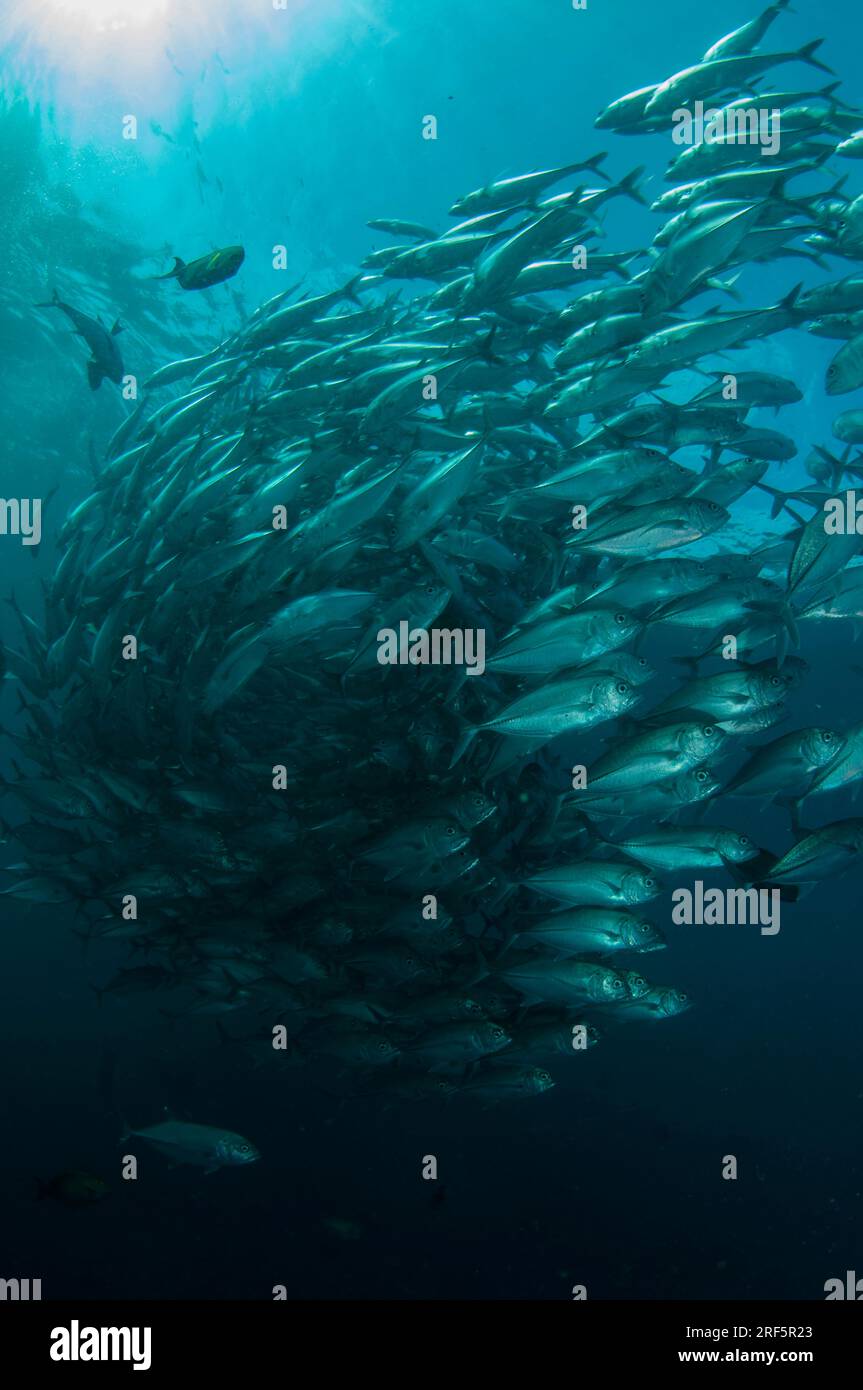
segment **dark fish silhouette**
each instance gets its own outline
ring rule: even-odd
[[[51,1199],[72,1207],[93,1205],[110,1194],[110,1187],[102,1178],[86,1172],[78,1171],[68,1171],[60,1174],[46,1182],[37,1181],[37,1200]]]
[[[124,371],[122,359],[115,337],[123,330],[117,320],[109,332],[99,320],[90,317],[62,301],[55,290],[51,302],[36,304],[37,308],[56,307],[66,314],[73,325],[75,333],[84,339],[92,354],[87,364],[87,375],[91,389],[98,390],[104,377],[117,384],[122,382]]]

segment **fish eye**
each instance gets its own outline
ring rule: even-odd
[[[539,1079],[543,1082],[551,1082],[551,1074],[545,1071],[539,1072]]]
[[[771,684],[775,687],[784,685],[783,678],[777,675],[771,676]]]
[[[624,988],[623,982],[620,980],[614,980],[612,988],[613,988],[613,992],[617,993],[621,992]]]
[[[714,737],[716,732],[715,728],[712,726],[704,726],[702,731],[705,737],[710,738]]]
[[[449,824],[446,829],[446,834],[451,837],[456,834],[455,827]]]
[[[739,834],[737,838],[737,842],[740,846],[745,847],[751,844],[749,837],[744,834]]]
[[[378,1051],[382,1052],[386,1052],[389,1048],[389,1044],[384,1040],[378,1041],[377,1047]]]
[[[708,778],[708,774],[705,770],[701,769],[696,772],[696,779],[700,782],[705,782]]]
[[[684,992],[677,991],[675,994],[677,1001],[681,1003],[688,1003],[688,997]]]
[[[625,612],[620,612],[615,615],[615,622],[619,625],[625,625],[628,620],[628,616]]]
[[[653,877],[647,876],[644,881],[645,887],[649,889],[655,888],[657,885],[656,879],[653,878]]]
[[[629,687],[625,682],[619,682],[616,687],[617,692],[621,695],[628,693]]]
[[[831,731],[826,731],[822,733],[822,741],[826,743],[831,743],[834,739],[834,735]]]
[[[239,1151],[245,1153],[250,1151],[250,1146],[247,1144],[242,1144]]]

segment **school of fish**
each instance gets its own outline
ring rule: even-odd
[[[862,476],[863,408],[846,410],[806,464],[813,487],[788,493],[764,481],[770,467],[798,454],[792,437],[748,422],[751,411],[799,403],[799,386],[765,370],[735,370],[733,354],[793,330],[837,340],[823,389],[830,398],[863,388],[863,195],[850,197],[835,165],[863,156],[863,114],[843,102],[838,81],[776,91],[776,68],[823,69],[816,42],[796,51],[764,45],[787,5],[780,0],[679,73],[612,102],[595,121],[599,131],[669,141],[668,188],[651,202],[658,230],[645,250],[602,250],[604,209],[620,198],[648,206],[641,168],[614,180],[605,153],[487,184],[455,202],[445,231],[383,217],[370,226],[390,238],[346,285],[313,297],[279,293],[215,348],[158,369],[109,445],[92,490],[65,518],[41,616],[20,612],[21,640],[3,654],[25,715],[2,800],[5,832],[19,851],[3,894],[66,911],[96,964],[100,942],[128,942],[129,964],[93,985],[97,995],[150,994],[173,1022],[212,1018],[222,1040],[274,1068],[303,1064],[352,1095],[398,1102],[465,1095],[482,1105],[539,1095],[567,1079],[579,1054],[623,1021],[664,1021],[691,1006],[664,961],[665,934],[651,915],[671,887],[710,871],[793,894],[859,863],[863,818],[802,826],[818,795],[863,779],[863,725],[778,731],[788,694],[806,677],[806,625],[863,618],[861,537],[827,532],[824,502]],[[781,112],[781,153],[726,139],[671,146],[672,115],[699,100],[724,113],[760,104]],[[380,632],[410,630],[484,633],[486,668],[379,661]],[[833,272],[811,289],[794,283],[775,303],[744,302],[739,279],[749,269],[787,259]],[[788,804],[792,827],[786,852],[769,854],[736,825],[744,797]],[[123,379],[118,337],[53,295],[91,350],[90,385]],[[204,288],[238,272],[244,249],[233,247],[168,272],[184,290]],[[761,497],[765,532],[755,540],[737,505]]]

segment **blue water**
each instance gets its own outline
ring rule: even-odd
[[[81,946],[70,910],[3,901],[0,937],[0,1039],[4,1063],[0,1168],[0,1275],[42,1278],[45,1297],[268,1298],[277,1283],[293,1298],[569,1298],[572,1284],[587,1284],[590,1298],[810,1298],[861,1257],[859,870],[784,910],[781,933],[671,926],[668,902],[653,903],[670,943],[660,970],[696,1001],[684,1016],[610,1033],[547,1097],[487,1112],[464,1104],[382,1111],[339,1102],[305,1084],[301,1068],[276,1077],[219,1042],[211,1022],[167,1022],[151,996],[97,1002],[90,986],[127,961],[120,948]],[[728,3],[719,12],[680,1],[593,0],[579,13],[565,0],[319,0],[287,8],[185,1],[140,28],[95,33],[88,19],[23,3],[0,19],[6,54],[0,124],[0,362],[0,493],[51,497],[38,554],[2,538],[3,592],[38,617],[62,516],[88,493],[91,448],[98,457],[128,409],[111,386],[88,392],[81,349],[53,317],[31,309],[51,291],[123,325],[127,369],[140,374],[213,345],[261,302],[296,283],[313,294],[343,283],[388,238],[366,228],[369,218],[400,217],[444,230],[453,199],[496,178],[609,152],[615,175],[646,163],[656,197],[670,149],[661,136],[627,139],[593,129],[594,115],[612,99],[694,62],[711,42],[757,12],[751,3]],[[121,1109],[142,1124],[165,1107],[251,1135],[265,1157],[253,1169],[202,1176],[147,1156],[143,1182],[119,1181],[119,1130],[98,1082],[104,1050],[117,1057]],[[802,462],[812,442],[829,442],[835,409],[821,387],[834,344],[792,331],[735,359],[794,379],[805,398],[776,422],[799,443],[797,460],[770,474],[781,487],[805,484]],[[823,633],[806,626],[802,650],[813,672],[793,698],[789,726],[857,722],[863,685],[851,624]],[[819,34],[849,104],[863,103],[859,64],[863,9],[845,0],[824,9],[801,0],[772,30],[775,46],[793,48]],[[247,248],[241,276],[197,301],[147,279],[171,263],[234,242]],[[35,1179],[79,1167],[111,1180],[112,1197],[85,1211],[34,1200]],[[785,261],[745,272],[749,299],[769,304],[796,283],[838,278],[855,267],[831,260],[829,273]],[[608,250],[644,247],[659,224],[654,214],[620,199],[607,212]],[[778,853],[789,844],[788,815],[735,802],[738,826]],[[821,821],[856,814],[849,791],[822,799]],[[3,682],[0,723],[19,728],[15,682]],[[776,87],[824,83],[797,66],[780,69]],[[419,1175],[426,1154],[438,1156],[442,1201]],[[18,643],[19,625],[4,604],[0,640]],[[738,1157],[739,1180],[721,1181],[723,1156]],[[421,140],[421,120],[437,115],[438,141]],[[125,115],[138,115],[138,140],[120,138]],[[272,248],[287,246],[287,270],[272,269]],[[13,744],[2,742],[3,776],[12,776]],[[860,176],[848,161],[849,191],[860,191]],[[746,503],[766,526],[767,503]]]

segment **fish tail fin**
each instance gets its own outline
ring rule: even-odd
[[[515,924],[505,930],[502,943],[497,953],[496,960],[500,960],[503,955],[507,952],[517,938],[519,934]]]
[[[823,43],[823,37],[804,45],[797,51],[796,55],[799,60],[824,72],[831,76],[836,77],[834,70],[814,56]]]
[[[685,656],[681,657],[672,657],[671,660],[674,664],[681,666],[693,678],[697,678],[699,671],[699,657],[690,657]]]
[[[771,510],[771,519],[776,519],[788,503],[789,495],[769,485],[762,483],[756,483],[757,488],[767,493],[772,497]]]
[[[827,192],[825,196],[829,198],[840,195],[843,191],[848,179],[848,174],[840,176]]]
[[[174,257],[174,266],[169,272],[160,275],[149,277],[149,279],[154,281],[165,280],[171,278],[175,278],[185,267],[185,263],[181,257]]]
[[[585,818],[587,823],[581,827],[581,831],[586,837],[583,847],[583,851],[586,855],[595,850],[610,848],[620,849],[620,843],[600,833],[592,822]]]
[[[40,308],[51,307],[56,307],[59,303],[59,296],[56,287],[52,292],[52,296],[49,301],[37,303],[34,307]]]
[[[601,166],[608,157],[608,151],[603,151],[581,165],[575,167],[580,169],[590,170],[594,173],[610,182],[610,178],[600,166]]]
[[[94,360],[89,360],[86,365],[88,382],[90,386],[91,390],[95,391],[99,389],[104,376],[104,373],[99,363]]]
[[[787,635],[792,645],[796,648],[800,648],[800,637],[795,615],[791,605],[786,601],[780,606],[779,615],[781,620],[783,633]]]
[[[353,302],[360,305],[362,302],[356,292],[357,285],[361,282],[364,277],[364,273],[360,272],[349,280],[344,289],[344,295]]]
[[[782,797],[776,796],[774,804],[788,810],[790,818],[790,827],[795,836],[801,833],[801,825],[800,820],[802,797]]]
[[[462,730],[455,745],[449,766],[451,769],[457,765],[465,755],[477,736],[478,730],[475,726],[467,724]]]
[[[735,286],[737,281],[740,277],[740,272],[724,281],[719,276],[710,276],[704,282],[706,286],[728,294],[733,299],[737,302],[742,302],[742,296]]]
[[[484,938],[490,930],[498,927],[498,924],[493,916],[486,911],[481,909],[479,913],[483,923],[479,935]]]
[[[480,341],[477,347],[477,356],[486,362],[492,365],[501,365],[503,360],[492,352],[494,340],[497,330],[497,323],[489,331]]]
[[[646,171],[646,166],[638,166],[622,179],[616,186],[616,190],[619,194],[629,197],[643,206],[647,206],[647,200],[643,195],[640,188],[642,177]]]
[[[791,291],[777,302],[776,308],[792,309],[795,307],[800,294],[803,288],[803,282],[800,282],[793,287]]]
[[[714,473],[718,470],[723,449],[723,444],[714,443],[711,447],[709,454],[704,459],[704,474]]]
[[[741,870],[745,869],[749,871],[745,876],[741,873],[740,880],[747,887],[753,887],[760,891],[778,889],[780,893],[780,902],[794,903],[809,892],[814,885],[810,884],[789,884],[778,882],[771,878],[773,869],[780,859],[768,851],[761,851],[758,857],[740,866]],[[732,865],[728,865],[729,870],[733,873]]]
[[[812,449],[822,460],[828,464],[831,470],[831,486],[835,489],[840,485],[850,449],[846,450],[842,459],[837,458],[821,445],[813,444]]]
[[[805,524],[803,518],[792,508],[786,503],[785,509],[795,522],[802,528]]]

